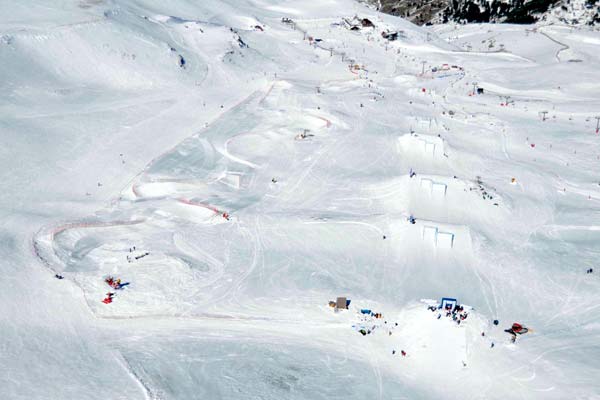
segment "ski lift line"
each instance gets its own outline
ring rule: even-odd
[[[334,54],[339,56],[343,56],[346,54],[343,52],[339,51],[332,48],[327,48],[315,42],[313,46],[316,48],[329,52],[333,55]],[[310,36],[307,30],[303,29],[298,23],[294,22],[294,29],[300,31],[306,38],[306,36]],[[356,75],[359,75],[359,73],[352,71],[351,65],[350,67],[349,65],[350,72]]]

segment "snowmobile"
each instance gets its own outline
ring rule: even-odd
[[[504,330],[506,332],[512,335],[511,341],[513,344],[516,340],[517,335],[527,334],[530,330],[529,328],[525,327],[520,324],[516,322],[512,324],[511,328]]]

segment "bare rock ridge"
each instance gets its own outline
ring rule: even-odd
[[[366,3],[382,12],[403,17],[418,25],[434,24],[450,22],[476,23],[481,22],[506,23],[527,24],[541,21],[558,22],[570,25],[594,25],[600,22],[600,0],[511,0],[507,1],[495,0],[358,0],[361,2]]]

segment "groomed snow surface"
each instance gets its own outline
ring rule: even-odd
[[[0,179],[0,262],[3,284],[0,293],[0,399],[600,399],[600,268],[589,275],[600,255],[600,148],[595,116],[600,115],[600,35],[597,31],[549,26],[478,25],[419,28],[399,18],[379,14],[349,0],[317,1],[113,1],[91,0],[47,2],[36,0],[0,4]],[[444,297],[457,298],[469,312],[461,324],[426,308]],[[518,321],[532,330],[512,344],[505,330]],[[349,309],[336,311],[327,305],[341,295],[351,300]],[[350,30],[354,15],[371,20],[376,26]],[[116,291],[104,282],[110,276],[126,285]],[[398,41],[386,41],[380,33],[399,30]],[[361,308],[382,314],[382,319],[360,312]],[[101,302],[111,290],[113,303]]]

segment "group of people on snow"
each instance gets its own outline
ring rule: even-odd
[[[113,289],[117,290],[121,290],[126,286],[130,284],[128,283],[123,283],[120,278],[115,279],[111,276],[110,276],[105,279],[105,283],[111,287]],[[108,304],[112,303],[115,293],[110,291],[106,294],[106,296],[102,301],[103,303]]]

